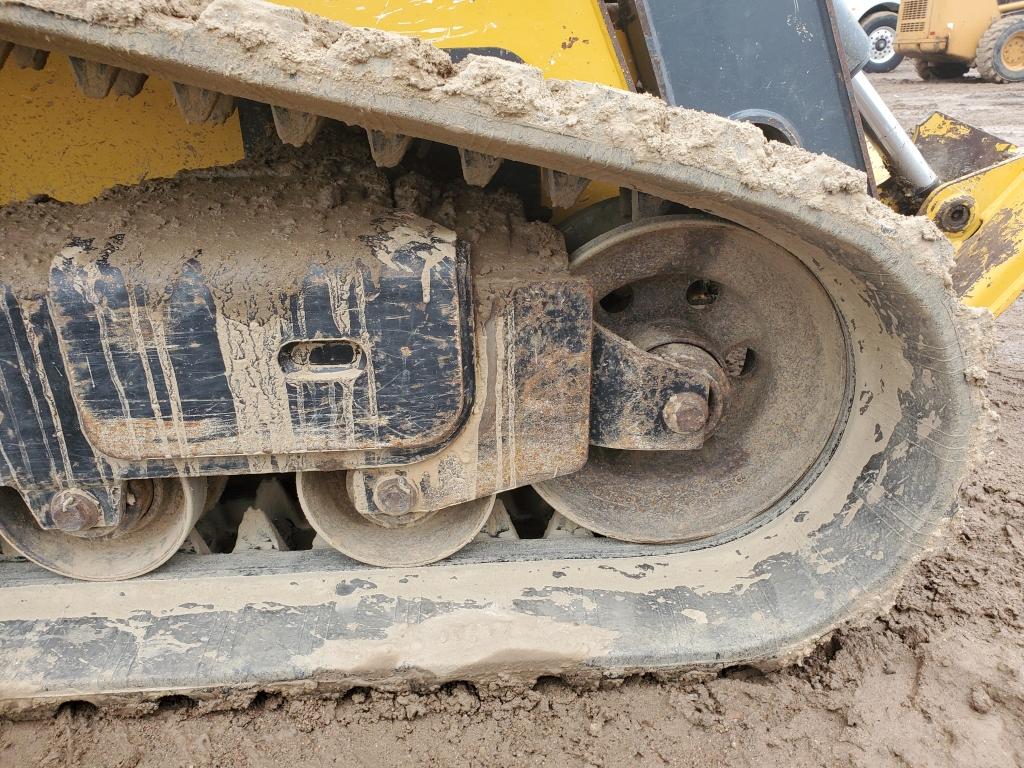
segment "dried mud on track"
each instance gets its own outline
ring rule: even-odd
[[[636,678],[610,690],[578,691],[558,681],[542,682],[534,690],[500,693],[455,686],[430,696],[351,693],[340,701],[261,698],[245,711],[206,714],[190,703],[169,701],[154,715],[125,719],[72,707],[50,720],[0,724],[0,766],[347,766],[435,765],[662,766],[914,766],[1024,766],[1024,302],[1018,302],[997,323],[998,342],[989,379],[990,396],[1002,419],[995,453],[966,489],[964,510],[944,548],[921,563],[900,592],[895,609],[866,629],[838,633],[801,664],[769,674],[737,669],[703,682],[666,683]],[[1024,144],[1024,88],[973,83],[920,84],[907,66],[875,81],[908,128],[937,108]]]

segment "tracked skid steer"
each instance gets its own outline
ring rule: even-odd
[[[988,323],[1024,290],[1024,177],[1015,147],[941,115],[907,137],[860,70],[868,55],[862,32],[830,3],[722,3],[705,0],[409,2],[289,0],[0,0],[0,307],[0,714],[47,712],[68,699],[144,707],[168,694],[243,703],[263,689],[335,695],[354,686],[431,687],[450,681],[520,685],[550,674],[585,680],[775,663],[806,653],[829,629],[882,611],[908,567],[942,535],[990,428],[982,387]]]

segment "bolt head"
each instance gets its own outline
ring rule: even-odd
[[[393,517],[401,517],[413,511],[419,500],[419,493],[417,488],[405,477],[398,475],[390,475],[379,480],[374,487],[373,500],[378,510],[383,514]]]
[[[953,199],[944,204],[939,210],[936,221],[940,229],[946,232],[955,233],[964,231],[968,226],[973,216],[975,202],[973,198],[965,195]]]
[[[102,514],[98,500],[90,493],[76,489],[70,489],[59,492],[51,502],[51,518],[54,524],[59,530],[70,533],[76,533],[97,527],[102,522]]]
[[[709,410],[707,398],[696,392],[683,392],[672,395],[665,404],[662,414],[666,424],[671,431],[681,434],[703,432],[709,418]]]

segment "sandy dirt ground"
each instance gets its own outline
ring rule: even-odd
[[[910,129],[936,110],[964,120],[1009,141],[1024,146],[1024,122],[1021,118],[1021,108],[1024,92],[1019,85],[1001,85],[982,82],[973,71],[960,80],[944,82],[924,82],[919,79],[911,65],[905,62],[892,72],[872,76],[872,81],[906,128]]]
[[[554,766],[855,766],[859,767],[1024,766],[1024,401],[1024,302],[1018,302],[997,324],[998,342],[989,379],[990,396],[1002,419],[995,453],[965,489],[963,513],[945,547],[920,564],[903,588],[892,611],[861,630],[837,632],[802,663],[771,673],[735,669],[710,680],[688,684],[635,679],[605,690],[578,691],[558,681],[543,682],[534,689],[501,695],[454,686],[426,696],[352,692],[339,702],[261,697],[247,711],[205,713],[189,702],[169,702],[153,715],[128,720],[80,708],[66,708],[51,720],[0,724],[0,766],[278,766],[521,765]],[[907,66],[875,81],[908,127],[937,108],[1024,144],[1024,86],[919,83]]]

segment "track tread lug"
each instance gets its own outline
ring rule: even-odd
[[[472,186],[485,187],[492,179],[499,169],[503,161],[502,158],[459,147],[459,151],[463,175],[466,182]]]
[[[568,208],[573,205],[588,185],[589,179],[565,173],[551,169],[545,168],[542,173],[544,187],[550,199],[552,206],[556,208]]]
[[[300,147],[313,141],[325,121],[321,116],[310,113],[292,110],[284,107],[272,106],[273,119],[277,133],[282,142],[296,147]]]
[[[397,166],[402,160],[412,141],[412,137],[401,134],[396,134],[374,130],[367,131],[371,155],[377,166],[383,168],[389,168]]]
[[[19,68],[23,69],[42,70],[45,66],[49,55],[49,51],[20,45],[14,45],[11,54],[12,59]]]
[[[234,98],[229,95],[212,91],[196,86],[192,86],[175,82],[173,86],[175,97],[180,111],[186,121],[192,124],[221,124],[231,116],[235,108]]]
[[[121,97],[132,98],[138,95],[142,90],[148,79],[148,75],[121,69],[118,73],[113,83],[112,90],[116,97]]]
[[[69,59],[76,84],[81,92],[88,98],[97,99],[105,98],[109,93],[120,71],[118,68],[97,62],[71,56]]]

